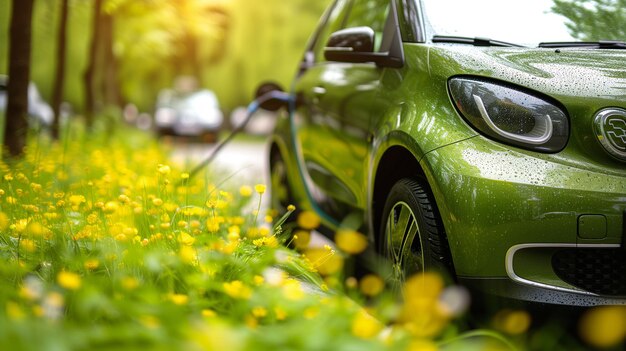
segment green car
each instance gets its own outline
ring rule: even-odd
[[[269,158],[272,181],[272,201],[277,207],[292,203],[317,213],[330,234],[342,226],[367,232],[373,248],[390,260],[391,280],[402,281],[407,275],[430,269],[445,269],[462,285],[490,294],[523,301],[567,305],[626,304],[626,46],[622,21],[626,19],[626,9],[599,1],[541,0],[526,1],[394,0],[337,0],[328,8],[307,47],[289,94],[295,98],[283,108],[271,142]]]

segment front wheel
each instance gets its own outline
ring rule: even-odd
[[[395,183],[387,198],[382,216],[380,232],[381,236],[381,251],[391,265],[391,269],[389,279],[393,285],[401,286],[407,278],[415,274],[435,270],[447,275],[452,269],[445,233],[431,194],[416,179],[404,178]]]
[[[270,205],[272,209],[277,210],[281,215],[287,211],[287,208],[293,201],[289,187],[287,171],[287,167],[279,151],[275,151],[270,154],[270,181],[271,189],[270,187],[271,201]]]

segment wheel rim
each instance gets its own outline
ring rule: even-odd
[[[409,205],[404,202],[397,202],[392,208],[386,220],[385,231],[385,254],[389,260],[392,266],[390,280],[395,289],[400,289],[408,276],[424,271],[424,261],[421,237],[415,215]]]

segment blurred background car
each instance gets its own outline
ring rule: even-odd
[[[207,141],[214,141],[222,125],[224,119],[216,96],[212,91],[205,89],[197,89],[197,84],[195,79],[191,77],[179,77],[176,81],[174,89],[167,89],[160,92],[157,101],[155,116],[155,125],[157,133],[161,136],[166,135],[189,136],[199,137]]]
[[[49,104],[42,98],[36,85],[34,82],[30,82],[28,89],[28,107],[29,125],[37,127],[38,126],[49,127],[53,121],[53,111]],[[0,75],[0,112],[5,112],[8,100],[7,92],[8,80],[8,76],[4,75]]]

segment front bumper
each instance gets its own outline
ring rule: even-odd
[[[494,301],[495,305],[499,299],[506,301],[505,306],[514,305],[514,301],[535,304],[573,306],[588,307],[606,305],[626,305],[626,298],[583,294],[574,292],[562,291],[549,288],[517,283],[507,278],[465,278],[461,277],[458,282],[474,293],[478,293],[481,298],[477,303],[485,303],[485,301]]]
[[[546,290],[561,297],[570,294],[593,301],[605,298],[584,284],[571,285],[574,279],[565,279],[553,261],[555,253],[565,249],[614,249],[622,247],[626,230],[624,220],[626,209],[626,171],[608,167],[577,167],[574,162],[562,155],[544,155],[508,148],[481,137],[475,137],[429,152],[421,162],[434,194],[446,231],[457,276],[463,279],[503,279],[519,288]],[[613,279],[626,279],[620,276],[622,269]],[[549,300],[542,292],[540,300]]]

